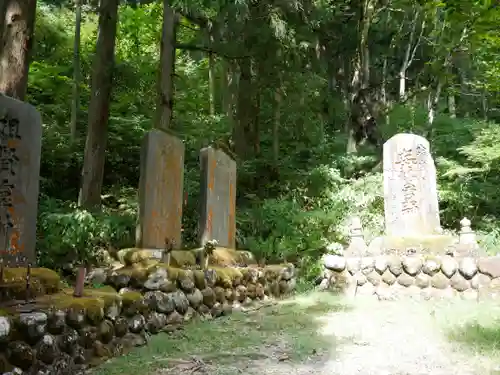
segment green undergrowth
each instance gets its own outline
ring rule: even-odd
[[[147,345],[123,356],[112,359],[93,371],[93,375],[107,375],[150,374],[159,369],[171,370],[175,373],[182,373],[181,367],[194,358],[200,363],[209,363],[213,366],[221,368],[217,374],[226,374],[222,368],[229,366],[246,366],[254,361],[283,360],[298,363],[306,359],[319,358],[334,349],[335,338],[321,335],[321,316],[348,309],[338,298],[329,294],[317,293],[297,296],[274,305],[205,322],[197,321],[186,325],[176,336],[161,334],[152,337]]]

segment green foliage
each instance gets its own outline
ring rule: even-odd
[[[50,198],[42,197],[38,222],[38,261],[41,266],[57,269],[64,268],[71,271],[73,265],[84,264],[88,265],[102,263],[105,253],[101,250],[107,250],[117,247],[133,247],[134,240],[133,236],[136,222],[136,210],[124,205],[118,210],[107,209],[98,213],[92,213],[78,208],[73,204],[66,204]]]
[[[312,10],[298,2],[265,3],[263,15],[250,14],[259,7],[249,7],[245,1],[230,3],[198,4],[187,2],[178,5],[184,9],[194,8],[217,19],[224,18],[229,35],[216,42],[216,49],[232,56],[250,55],[254,58],[252,68],[261,75],[252,82],[259,88],[258,113],[252,121],[259,123],[259,156],[238,162],[237,243],[269,261],[291,260],[299,263],[304,284],[310,285],[321,268],[320,255],[328,251],[332,244],[347,244],[349,218],[354,215],[361,217],[367,241],[383,233],[383,189],[379,150],[361,144],[357,154],[345,154],[348,136],[344,130],[350,114],[342,91],[349,88],[348,77],[333,84],[331,62],[354,57],[359,7],[346,1],[315,3]],[[81,40],[82,81],[80,85],[80,108],[77,139],[71,141],[69,131],[73,69],[72,64],[74,15],[71,10],[40,5],[37,14],[36,45],[30,70],[28,100],[41,111],[44,121],[38,254],[41,265],[56,268],[71,264],[99,262],[105,249],[133,246],[137,211],[136,188],[138,184],[141,138],[150,127],[155,108],[162,10],[160,1],[137,7],[121,6],[104,179],[105,193],[114,198],[114,203],[106,203],[101,212],[88,212],[76,208],[85,139],[91,67],[97,33],[97,16],[89,10],[84,11]],[[463,215],[471,219],[485,248],[494,249],[499,245],[500,179],[500,131],[497,123],[500,86],[499,71],[500,36],[484,25],[498,22],[498,14],[483,15],[481,6],[474,2],[466,6],[475,9],[463,14],[478,14],[478,25],[463,44],[473,58],[455,57],[454,69],[466,64],[466,85],[474,92],[458,103],[457,118],[450,117],[443,99],[437,105],[437,116],[431,128],[427,122],[426,96],[417,93],[408,101],[393,105],[385,119],[377,119],[383,140],[399,132],[411,132],[428,137],[438,165],[442,219],[446,229],[455,229]],[[187,247],[196,245],[199,201],[199,149],[214,141],[230,137],[235,123],[222,107],[225,100],[222,57],[215,56],[217,115],[209,115],[208,57],[204,51],[185,51],[178,49],[176,53],[174,119],[173,128],[183,139],[186,147],[184,188],[187,194],[187,203],[183,209],[183,244]],[[460,11],[425,1],[423,12],[430,25],[427,31],[428,44],[418,49],[416,61],[408,72],[408,84],[433,86],[433,76],[446,77],[446,94],[462,92],[459,79],[446,71],[443,61],[445,54],[454,49],[468,20],[460,16]],[[392,5],[382,9],[371,31],[374,87],[380,86],[383,63],[389,61],[389,71],[399,69],[406,45],[415,4],[392,0]],[[179,43],[204,45],[196,26],[182,18],[178,33]],[[277,86],[281,92],[278,157],[275,161],[273,143],[273,125],[276,120],[275,95]],[[321,30],[326,57],[317,62],[316,30]],[[247,43],[234,43],[245,30],[249,32]],[[388,84],[389,95],[394,97],[398,86]],[[482,111],[482,94],[491,109]],[[442,28],[433,18],[450,20]],[[276,59],[268,50],[281,52]],[[477,119],[489,115],[490,123]],[[435,35],[441,29],[445,35]]]

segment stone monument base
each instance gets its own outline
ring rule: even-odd
[[[459,239],[451,235],[437,234],[436,235],[414,236],[384,236],[373,239],[367,250],[367,255],[371,256],[378,255],[392,255],[405,256],[415,254],[454,255]]]

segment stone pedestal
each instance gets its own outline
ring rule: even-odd
[[[457,243],[457,239],[450,235],[445,235],[440,235],[404,236],[385,236],[375,238],[370,244],[367,251],[368,255],[391,255],[406,256],[416,254],[429,254],[440,255],[453,254]]]
[[[359,217],[354,217],[351,219],[350,230],[350,242],[348,248],[344,251],[345,256],[364,256],[367,251],[367,246],[364,238],[361,220]]]

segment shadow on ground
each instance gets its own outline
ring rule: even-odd
[[[335,338],[322,329],[322,317],[336,312],[349,310],[350,307],[340,302],[340,298],[327,293],[313,293],[282,301],[272,306],[257,308],[248,312],[240,313],[210,321],[196,321],[188,324],[174,334],[162,333],[151,338],[147,346],[135,350],[124,356],[112,359],[93,371],[93,375],[164,374],[201,373],[210,374],[219,374],[242,373],[242,368],[247,368],[258,362],[287,362],[291,364],[309,360],[321,360],[335,351]],[[205,367],[201,372],[199,367]]]

